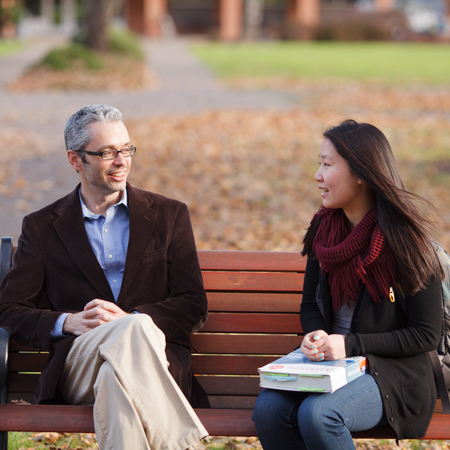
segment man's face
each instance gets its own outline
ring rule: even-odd
[[[124,190],[131,165],[131,157],[124,158],[120,152],[116,159],[110,160],[104,160],[99,156],[90,155],[84,154],[85,160],[80,171],[82,182],[82,188],[84,192],[92,192],[94,195],[99,194],[107,196]],[[96,122],[91,125],[92,138],[89,144],[85,149],[86,151],[101,152],[108,150],[118,150],[130,145],[130,139],[125,125],[121,122]]]

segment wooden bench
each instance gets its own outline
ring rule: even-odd
[[[301,343],[302,333],[299,316],[304,273],[306,260],[298,253],[286,252],[206,251],[198,251],[209,303],[210,318],[201,331],[192,337],[193,352],[192,369],[209,396],[212,410],[195,410],[212,436],[255,436],[256,432],[251,417],[255,401],[260,390],[257,368],[294,349]],[[21,431],[94,432],[92,406],[19,405],[10,402],[22,400],[32,403],[32,395],[41,369],[47,358],[47,354],[11,341],[7,352],[4,345],[0,348],[0,360],[8,365],[0,373],[0,381],[7,384],[2,391],[2,403],[0,407],[0,432]],[[441,414],[440,402],[424,439],[450,439],[450,416]],[[9,269],[13,250],[11,238],[3,238],[1,246],[0,280]],[[363,432],[354,433],[354,438],[395,438],[392,429],[387,425]],[[4,344],[8,339],[8,333],[0,327],[0,338]]]

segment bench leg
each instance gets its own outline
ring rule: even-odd
[[[0,432],[0,450],[8,450],[8,432]]]

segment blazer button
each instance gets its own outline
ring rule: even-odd
[[[378,372],[374,372],[374,375],[377,376],[379,375]]]
[[[391,417],[390,420],[392,423],[394,421],[394,417]]]
[[[388,393],[387,395],[386,393],[385,398],[388,399],[389,397]]]

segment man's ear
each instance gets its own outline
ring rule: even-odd
[[[74,169],[78,172],[82,169],[82,164],[81,155],[77,152],[71,151],[73,150],[67,150],[67,155],[69,162]]]

